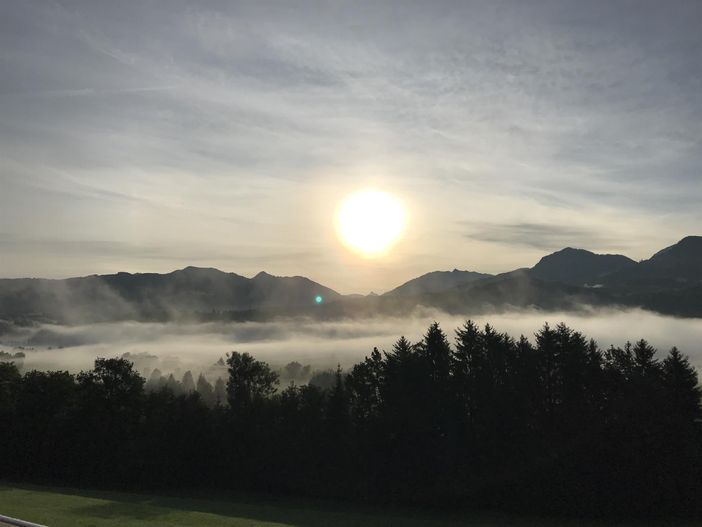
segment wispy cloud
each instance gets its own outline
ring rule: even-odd
[[[555,225],[526,223],[504,224],[479,223],[466,225],[472,232],[465,234],[467,238],[483,241],[499,243],[511,246],[524,246],[546,251],[558,250],[567,247],[573,247],[587,249],[610,249],[620,251],[624,250],[627,244],[622,244],[621,240],[607,236],[606,232],[602,232],[591,229]]]

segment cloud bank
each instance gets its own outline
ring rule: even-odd
[[[249,353],[279,368],[292,361],[310,365],[315,369],[332,368],[339,364],[346,368],[361,360],[376,347],[389,350],[400,335],[417,342],[432,321],[437,320],[452,340],[454,329],[465,323],[465,318],[434,311],[425,311],[408,318],[393,318],[323,322],[302,319],[260,323],[158,324],[144,323],[116,323],[81,326],[42,326],[34,328],[17,328],[0,336],[0,349],[15,353],[20,345],[26,348],[23,369],[65,369],[76,371],[90,368],[95,357],[147,354],[158,358],[148,364],[150,368],[158,367],[165,371],[205,371],[224,354],[233,350]],[[621,346],[628,340],[646,339],[659,350],[661,357],[674,345],[690,356],[693,364],[702,369],[702,320],[667,317],[639,310],[623,311],[600,310],[580,313],[552,313],[525,311],[478,316],[474,319],[481,325],[488,323],[498,330],[516,337],[522,334],[530,338],[546,322],[553,325],[562,322],[596,340],[603,350],[611,345]]]

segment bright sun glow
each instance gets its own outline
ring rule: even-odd
[[[393,197],[383,192],[371,190],[365,190],[354,193],[343,200],[338,209],[336,217],[336,225],[338,234],[341,240],[347,247],[365,257],[370,258],[384,255],[402,233],[405,226],[405,212],[401,203]]]

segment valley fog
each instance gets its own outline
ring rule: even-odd
[[[436,311],[419,310],[411,317],[332,321],[297,319],[266,322],[184,324],[123,322],[75,326],[42,325],[35,327],[6,327],[0,339],[0,350],[13,354],[21,351],[25,356],[18,364],[23,371],[59,369],[74,372],[91,368],[95,357],[117,357],[128,353],[138,370],[146,375],[157,367],[164,373],[204,372],[229,351],[247,352],[279,369],[293,360],[317,370],[335,368],[338,363],[345,369],[362,359],[374,348],[389,350],[400,335],[404,335],[413,342],[419,340],[431,322],[438,321],[452,341],[455,329],[464,323],[467,317],[459,317]],[[562,322],[596,340],[602,350],[612,345],[621,346],[628,340],[646,339],[659,350],[659,359],[674,345],[688,355],[696,368],[702,366],[702,319],[685,319],[663,316],[640,310],[600,310],[574,313],[561,312],[521,311],[480,316],[471,318],[481,325],[488,323],[501,332],[506,332],[516,338],[523,334],[533,341],[533,334],[546,322],[552,325]]]

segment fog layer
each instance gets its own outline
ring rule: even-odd
[[[21,369],[65,369],[73,372],[90,368],[95,358],[120,356],[126,353],[148,357],[148,367],[160,367],[163,371],[203,371],[226,353],[233,350],[249,353],[278,367],[294,360],[318,369],[340,366],[348,367],[360,360],[375,347],[388,350],[401,334],[413,341],[419,340],[429,324],[436,319],[452,339],[454,329],[463,324],[466,319],[434,311],[418,311],[411,317],[324,322],[302,319],[263,322],[191,324],[126,322],[75,326],[42,325],[29,328],[6,328],[0,336],[0,349],[10,353],[22,347],[25,355]],[[588,313],[543,312],[525,311],[479,316],[473,319],[481,325],[488,323],[498,330],[516,337],[523,334],[531,339],[534,332],[546,322],[553,325],[562,322],[596,340],[602,348],[622,345],[628,340],[646,339],[662,353],[674,345],[690,356],[694,366],[702,367],[702,319],[678,319],[640,310],[601,310]]]

